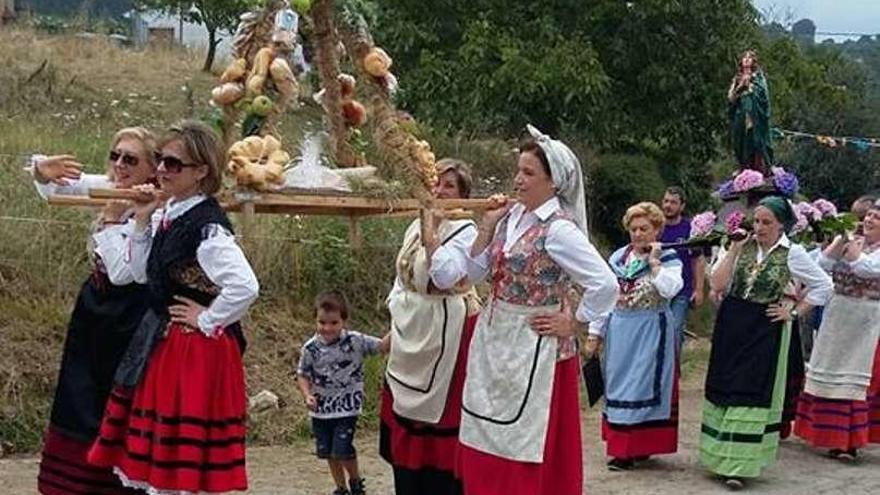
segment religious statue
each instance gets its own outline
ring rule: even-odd
[[[741,56],[737,70],[728,92],[730,129],[730,142],[740,169],[754,169],[766,174],[772,165],[773,159],[773,151],[771,147],[770,126],[770,97],[766,78],[759,65],[756,52],[750,49]]]

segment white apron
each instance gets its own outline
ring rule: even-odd
[[[470,348],[463,397],[463,411],[459,437],[463,444],[480,451],[513,461],[542,463],[549,421],[550,408],[557,358],[557,337],[540,337],[530,329],[529,318],[535,314],[559,311],[559,306],[530,307],[515,305],[493,299],[479,317]]]
[[[455,369],[463,328],[468,312],[466,294],[440,295],[428,294],[429,279],[425,249],[420,244],[420,226],[417,220],[408,228],[403,246],[398,257],[398,273],[407,272],[406,280],[402,280],[405,290],[395,290],[389,295],[388,302],[392,329],[391,347],[386,369],[386,380],[394,398],[393,409],[396,414],[408,419],[433,424],[439,422],[444,411],[450,383]],[[446,239],[468,222],[444,222],[439,229],[440,239]]]

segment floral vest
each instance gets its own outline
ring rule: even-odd
[[[491,274],[493,298],[512,304],[531,307],[548,306],[559,304],[568,296],[573,287],[570,278],[560,266],[553,261],[546,249],[545,244],[550,225],[556,220],[571,219],[569,215],[561,211],[556,211],[545,220],[540,220],[529,228],[511,247],[509,253],[505,254],[503,250],[506,238],[508,217],[498,226],[500,234],[490,247],[494,261]],[[561,361],[575,355],[577,351],[576,339],[572,337],[558,340],[557,360]]]
[[[849,264],[841,261],[835,264],[832,271],[832,276],[834,283],[835,293],[844,296],[861,299],[880,300],[880,278],[870,278],[862,277],[855,273]]]
[[[662,309],[668,306],[668,301],[659,293],[652,280],[650,267],[644,260],[640,263],[631,261],[627,266],[626,261],[631,251],[631,247],[620,249],[609,259],[609,263],[618,279],[620,290],[616,308],[626,310]],[[661,262],[665,264],[678,259],[675,251],[665,251],[661,256]],[[628,267],[641,265],[641,268],[633,273],[627,273]]]
[[[778,246],[759,263],[757,259],[758,245],[756,241],[752,240],[745,245],[737,260],[734,271],[731,295],[749,301],[762,304],[768,304],[775,303],[781,300],[785,294],[786,288],[792,279],[788,264],[789,248]]]

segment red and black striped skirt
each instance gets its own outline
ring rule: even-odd
[[[44,495],[98,494],[103,495],[135,495],[141,492],[129,488],[125,488],[109,468],[101,468],[88,464],[87,455],[92,443],[76,439],[50,426],[45,436],[38,477],[38,492]]]
[[[880,345],[878,345],[875,355],[871,380],[865,401],[826,399],[803,392],[798,405],[797,419],[795,423],[795,434],[815,447],[842,450],[859,449],[870,443],[880,443]]]
[[[243,366],[238,343],[228,333],[212,339],[199,332],[184,332],[180,326],[173,325],[167,337],[157,345],[150,358],[143,379],[132,392],[118,388],[112,391],[100,428],[99,436],[88,457],[89,462],[99,467],[113,467],[127,485],[157,491],[222,492],[248,489],[245,465],[246,397]]]

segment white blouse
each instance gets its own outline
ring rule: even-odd
[[[66,185],[59,185],[51,182],[44,184],[34,180],[34,184],[38,192],[43,199],[48,199],[49,196],[60,194],[70,195],[87,196],[90,188],[113,188],[115,184],[104,174],[92,174],[82,173],[78,179],[64,179],[69,183]],[[47,158],[45,155],[38,155],[31,156],[31,173],[35,175],[35,167],[37,163]]]
[[[804,285],[806,292],[805,301],[814,306],[824,306],[832,295],[834,287],[832,279],[819,265],[803,246],[793,243],[784,233],[777,243],[765,252],[759,244],[756,257],[759,263],[777,248],[788,248],[787,266],[794,280]],[[722,248],[714,266],[713,272],[720,264],[728,252]]]
[[[114,285],[124,285],[134,282],[134,278],[125,259],[128,249],[128,238],[133,228],[133,220],[127,220],[125,224],[107,225],[92,235],[92,242],[90,246],[101,259],[110,282]],[[103,174],[82,174],[78,180],[67,179],[68,184],[63,186],[52,183],[43,184],[34,180],[35,187],[39,195],[44,199],[57,194],[64,194],[82,196],[87,196],[91,188],[111,188],[115,185]],[[45,158],[43,155],[34,155],[31,161],[36,162]],[[123,218],[130,216],[126,214]]]
[[[220,293],[205,311],[198,316],[199,327],[204,334],[211,336],[219,329],[240,320],[257,297],[259,292],[259,285],[256,277],[244,254],[231,233],[221,226],[216,224],[209,226],[207,237],[200,242],[196,254],[197,262],[210,280],[220,288]],[[152,217],[152,229],[140,231],[133,230],[131,237],[129,265],[136,282],[147,283],[147,262],[152,244],[153,237],[163,223],[168,223],[179,217],[207,198],[203,195],[197,195],[178,202],[170,199],[164,208],[156,210]]]
[[[605,261],[585,235],[572,221],[560,220],[552,223],[548,229],[545,245],[546,250],[551,259],[563,269],[575,283],[583,288],[583,295],[575,314],[577,320],[584,323],[589,322],[589,334],[601,335],[604,322],[613,310],[617,300],[619,288],[617,279]],[[539,221],[545,221],[553,214],[561,209],[558,199],[553,197],[531,212],[526,212],[524,206],[518,203],[509,211],[503,254],[508,255],[512,247],[527,230]],[[474,283],[482,281],[489,275],[493,260],[493,251],[488,248],[476,256],[471,258],[469,249],[464,252],[469,279]],[[494,236],[500,235],[497,229]]]

